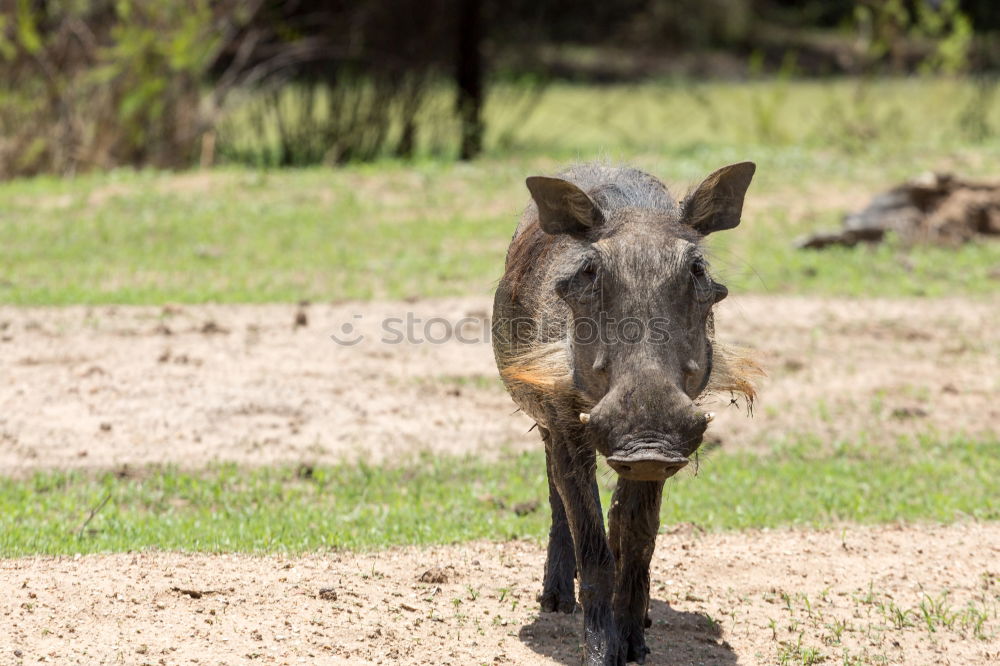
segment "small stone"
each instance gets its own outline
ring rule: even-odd
[[[454,574],[454,570],[451,566],[444,568],[435,568],[427,570],[420,577],[418,581],[424,583],[439,584],[448,583],[450,576]]]

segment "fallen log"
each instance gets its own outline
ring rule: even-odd
[[[801,249],[821,249],[833,246],[854,246],[860,243],[874,244],[883,241],[888,233],[894,233],[906,244],[928,243],[949,246],[957,246],[975,239],[979,236],[1000,235],[1000,182],[977,182],[965,180],[948,173],[929,173],[877,195],[863,210],[845,216],[841,229],[819,232],[797,239],[794,245]]]

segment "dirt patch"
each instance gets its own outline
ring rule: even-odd
[[[0,308],[0,322],[7,322],[0,345],[0,373],[6,378],[0,389],[0,472],[8,474],[41,467],[110,467],[170,461],[195,468],[215,459],[255,464],[348,459],[389,460],[425,449],[471,452],[498,448],[520,437],[532,424],[525,418],[509,417],[514,408],[499,383],[487,344],[382,344],[382,322],[388,316],[441,317],[454,321],[472,316],[463,330],[471,339],[482,336],[482,301],[471,315],[466,300],[429,304],[317,306],[114,308]],[[342,324],[354,325],[368,340],[353,347],[333,343],[331,333],[343,334]]]
[[[0,473],[10,475],[51,467],[115,467],[171,462],[194,468],[219,459],[254,465],[345,460],[392,461],[426,451],[484,455],[539,446],[530,419],[518,413],[497,379],[485,324],[490,302],[482,298],[393,303],[296,306],[223,306],[0,308]],[[719,414],[709,433],[728,447],[759,449],[810,434],[825,442],[868,440],[874,445],[891,445],[895,436],[909,434],[996,436],[1000,407],[995,398],[1000,385],[1000,301],[936,300],[859,300],[788,297],[735,297],[723,303],[717,325],[722,339],[758,347],[768,372],[752,419],[722,395],[707,404]],[[345,341],[361,340],[352,346],[333,343],[332,334]]]
[[[301,557],[152,553],[0,561],[0,663],[240,663],[249,659],[259,663],[577,664],[582,616],[538,613],[536,599],[545,555],[540,546],[528,542],[480,543],[458,546],[401,549],[369,554],[334,553]],[[988,664],[1000,658],[998,634],[1000,525],[961,524],[952,526],[853,528],[849,531],[771,531],[706,535],[684,527],[660,537],[653,563],[652,627],[648,631],[651,664],[737,664],[816,663],[822,657],[825,663]],[[422,580],[428,568],[449,570],[446,579]]]

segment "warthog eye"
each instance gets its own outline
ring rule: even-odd
[[[588,259],[572,275],[558,281],[555,286],[556,293],[562,298],[567,298],[581,302],[588,302],[594,300],[598,294],[599,266],[596,260]]]
[[[703,259],[699,258],[693,261],[690,267],[690,271],[694,285],[694,293],[697,300],[702,302],[714,300],[713,281],[709,279],[707,266]]]

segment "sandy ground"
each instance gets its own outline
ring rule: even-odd
[[[497,380],[484,325],[489,303],[485,297],[416,302],[295,306],[214,306],[22,308],[0,307],[0,475],[17,476],[48,468],[107,468],[168,462],[193,469],[214,461],[260,464],[354,460],[394,462],[422,450],[485,456],[539,445],[528,418],[518,413]],[[150,553],[0,560],[0,665],[28,663],[218,664],[265,663],[578,664],[581,616],[539,614],[536,606],[544,554],[536,543],[484,543],[301,557]],[[654,567],[650,664],[913,664],[984,664],[1000,662],[1000,524],[752,532],[706,535],[683,525],[660,537]],[[1000,300],[846,300],[764,296],[727,299],[718,316],[719,338],[755,347],[768,371],[753,418],[719,395],[710,436],[726,447],[758,450],[806,435],[824,443],[844,439],[891,447],[897,435],[994,437],[1000,428]],[[437,344],[449,325],[462,335]]]
[[[0,561],[0,664],[36,663],[215,664],[260,663],[574,664],[579,662],[581,615],[541,614],[535,601],[543,563],[542,549],[526,542],[476,543],[459,546],[402,549],[370,554],[331,553],[300,558],[152,553]],[[650,664],[747,664],[804,663],[802,655],[823,656],[823,663],[988,664],[1000,661],[1000,576],[1000,525],[964,524],[920,529],[891,527],[809,532],[770,531],[739,534],[703,534],[686,527],[660,537],[655,558],[649,637]],[[919,606],[931,608],[930,600],[941,602],[929,614],[941,622],[929,625]]]
[[[417,302],[296,306],[219,306],[0,308],[0,474],[17,475],[41,468],[133,466],[166,462],[195,467],[217,459],[257,465],[277,462],[392,461],[421,450],[482,455],[539,445],[530,420],[518,413],[498,382],[484,323],[490,304],[485,297]],[[712,406],[719,414],[709,433],[727,447],[760,448],[807,433],[824,441],[864,438],[879,446],[904,433],[996,435],[1000,418],[1000,300],[846,300],[764,296],[731,298],[723,303],[718,318],[719,339],[757,347],[768,373],[752,420],[722,395]],[[335,344],[331,333],[345,340],[363,339],[353,346]],[[449,327],[462,333],[438,345]],[[408,316],[416,321],[404,336]]]

